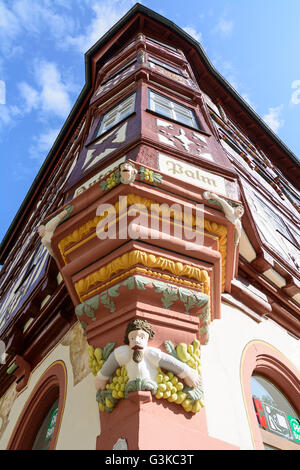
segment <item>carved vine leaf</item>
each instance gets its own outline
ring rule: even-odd
[[[175,289],[174,287],[159,281],[153,281],[153,285],[155,288],[155,292],[158,293],[163,293],[162,298],[161,296],[161,301],[164,307],[167,309],[177,300],[178,300],[178,292],[177,294],[178,288],[176,287]]]
[[[112,391],[110,390],[102,390],[97,392],[96,397],[97,402],[101,403],[104,407],[105,411],[109,413],[113,411],[114,405],[119,401],[112,396]],[[108,407],[106,404],[106,399],[110,399],[109,400],[113,406],[112,407]]]
[[[145,379],[138,377],[138,378],[128,381],[125,387],[124,396],[126,398],[128,398],[128,394],[133,391],[137,391],[148,390],[152,392],[154,395],[157,391],[157,384],[153,381],[150,379]]]
[[[76,314],[79,318],[80,317],[84,314],[84,305],[83,303],[78,305],[77,305],[75,309]]]
[[[173,343],[169,340],[168,340],[163,344],[165,344],[165,348],[168,353],[173,356],[177,359],[179,359],[177,354],[176,349]]]
[[[188,395],[192,400],[196,401],[197,400],[201,400],[203,397],[204,395],[202,381],[201,379],[200,382],[198,386],[194,388],[193,388],[186,386],[184,387],[183,392],[188,394]]]
[[[94,309],[93,311],[92,307],[87,304],[85,305],[84,306],[84,313],[85,313],[87,317],[92,318],[94,320],[95,320]]]
[[[130,290],[134,290],[135,288],[135,282],[134,277],[131,277],[127,279],[123,282],[122,281],[122,285],[127,287],[129,291]]]
[[[120,287],[120,284],[117,284],[115,285],[109,289],[108,290],[108,295],[111,297],[117,297],[121,294],[118,291]]]
[[[105,180],[101,182],[100,185],[102,190],[105,191],[106,191],[108,187],[107,184],[106,180]]]
[[[162,298],[161,299],[163,305],[167,310],[177,299],[178,301],[178,295],[177,290],[169,287],[164,291]]]
[[[116,343],[114,342],[108,342],[103,349],[103,354],[102,352],[103,358],[103,360],[106,361],[109,355],[110,355],[114,348]]]
[[[143,277],[139,276],[135,276],[135,280],[137,289],[139,290],[143,290],[147,289],[144,287],[151,282],[151,281]]]
[[[149,181],[150,182],[156,184],[160,184],[162,181],[162,175],[146,168],[144,167],[140,167],[140,172],[139,170],[141,180]]]
[[[101,302],[104,306],[110,310],[110,312],[114,312],[116,308],[115,304],[109,297],[107,293],[101,296]]]
[[[183,303],[185,307],[185,313],[188,314],[190,310],[198,304],[198,300],[194,293],[187,289],[179,289],[179,297],[180,299]]]
[[[166,284],[162,282],[158,281],[153,281],[153,285],[155,288],[155,292],[158,293],[164,292],[164,291],[166,288]]]

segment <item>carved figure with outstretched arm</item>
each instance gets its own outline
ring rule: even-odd
[[[221,207],[222,211],[223,211],[226,218],[228,220],[233,224],[235,228],[234,245],[238,245],[241,235],[242,227],[241,220],[240,220],[244,213],[244,209],[241,204],[234,206],[230,205],[228,201],[214,193],[207,191],[203,192],[203,197],[213,204],[216,204]]]
[[[146,321],[137,319],[130,322],[127,327],[125,334],[124,345],[117,348],[112,352],[95,378],[95,384],[97,391],[104,390],[107,381],[117,368],[125,365],[129,379],[132,380],[138,378],[155,380],[159,366],[175,374],[180,378],[190,387],[196,387],[201,383],[201,379],[196,370],[172,356],[161,351],[160,349],[148,346],[148,340],[153,338],[154,334],[151,325]]]
[[[41,238],[41,242],[46,248],[50,255],[54,258],[56,258],[55,257],[51,244],[51,240],[53,236],[55,230],[58,225],[64,218],[68,216],[69,212],[66,208],[64,210],[51,219],[45,224],[41,224],[38,228],[38,232]]]

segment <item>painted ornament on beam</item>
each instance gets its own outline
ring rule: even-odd
[[[197,339],[189,346],[183,343],[179,344],[176,349],[170,341],[165,341],[165,346],[168,353],[164,353],[160,349],[148,346],[148,341],[154,337],[154,332],[151,325],[145,320],[135,319],[127,324],[124,341],[125,345],[115,348],[115,343],[109,343],[102,349],[89,346],[90,366],[95,378],[95,384],[97,391],[96,398],[98,402],[100,411],[111,412],[121,398],[127,398],[130,392],[142,390],[148,390],[158,399],[166,399],[170,402],[174,402],[181,405],[187,412],[198,412],[204,406],[202,384],[200,372],[200,343]]]
[[[158,131],[158,139],[160,142],[181,150],[183,149],[187,152],[200,157],[208,160],[213,161],[213,158],[211,154],[207,152],[208,146],[206,137],[199,133],[192,131],[188,129],[184,129],[161,119],[156,119],[156,123]]]
[[[115,151],[120,145],[126,141],[127,129],[127,121],[125,123],[107,134],[103,137],[96,141],[93,148],[89,149],[86,154],[84,161],[82,165],[82,171],[85,172],[91,168],[105,157]],[[98,147],[104,143],[106,143],[105,148],[101,147],[98,151]]]
[[[115,186],[121,183],[124,184],[130,184],[134,182],[138,174],[139,180],[152,183],[154,184],[158,184],[162,182],[162,175],[151,170],[141,166],[138,171],[134,164],[128,161],[124,161],[126,162],[121,163],[117,169],[108,175],[100,184],[102,190],[104,191],[112,189]]]

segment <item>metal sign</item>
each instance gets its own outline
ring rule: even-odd
[[[253,401],[258,421],[261,426],[267,430],[275,433],[279,435],[284,438],[300,443],[300,420],[274,407],[267,403],[262,402],[258,399],[253,397]]]

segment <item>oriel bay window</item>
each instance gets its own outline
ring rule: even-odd
[[[191,108],[185,106],[167,97],[153,91],[154,90],[149,90],[148,106],[150,110],[161,115],[171,119],[182,124],[199,130],[199,128],[194,112]]]
[[[101,135],[118,123],[120,122],[134,112],[135,108],[135,100],[136,94],[134,93],[103,115],[97,130],[95,137],[97,137]]]

